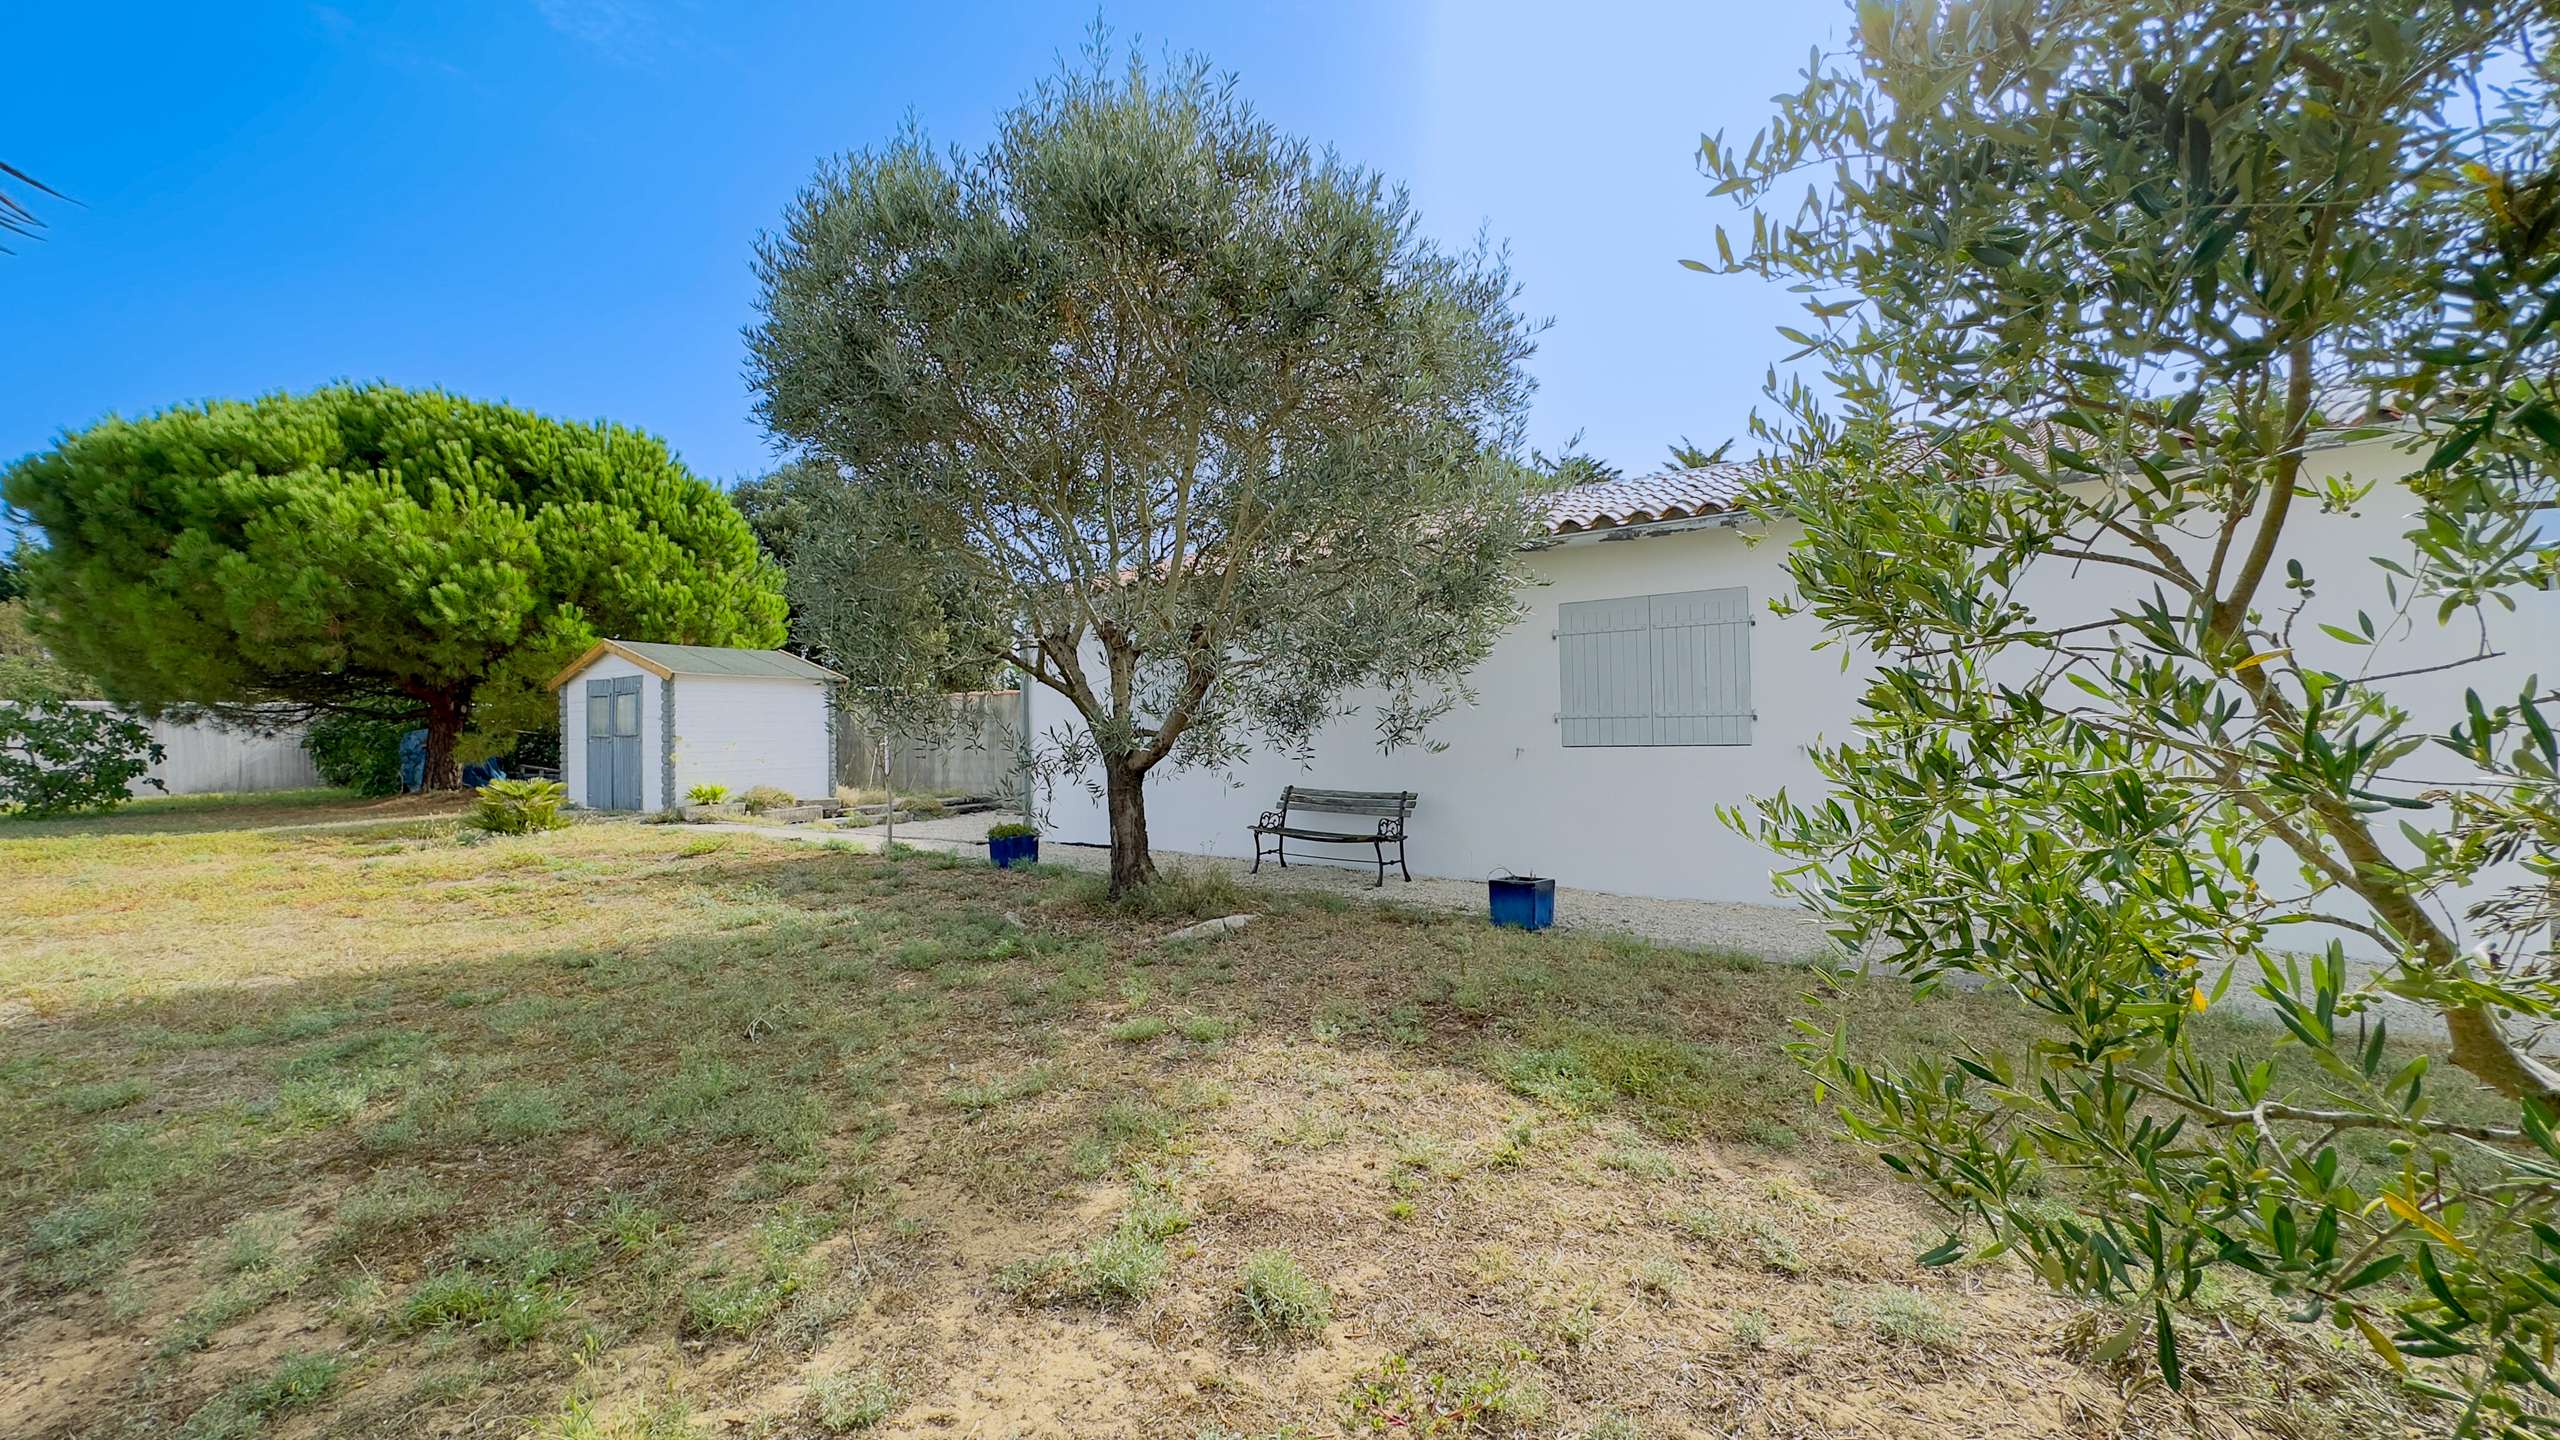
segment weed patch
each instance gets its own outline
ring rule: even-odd
[[[176,1433],[183,1440],[248,1440],[259,1433],[270,1418],[314,1404],[332,1394],[346,1363],[340,1356],[298,1353],[283,1358],[267,1376],[228,1388],[195,1413]]]
[[[817,1425],[829,1434],[849,1434],[873,1428],[894,1414],[905,1402],[901,1391],[876,1372],[866,1371],[823,1377],[811,1386],[810,1406]]]
[[[1331,1321],[1331,1297],[1326,1288],[1313,1280],[1296,1260],[1282,1250],[1262,1250],[1249,1257],[1240,1271],[1235,1300],[1238,1317],[1249,1330],[1269,1340],[1302,1341],[1321,1332]]]

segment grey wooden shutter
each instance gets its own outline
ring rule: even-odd
[[[1747,589],[1733,588],[1559,605],[1560,700],[1559,719],[1563,744],[1567,747],[1750,744],[1753,734],[1748,641],[1752,622]]]
[[[1752,727],[1749,640],[1752,621],[1747,590],[1737,587],[1650,597],[1652,634],[1656,649],[1654,672],[1655,745],[1738,745],[1751,743]]]
[[[1631,599],[1571,602],[1559,606],[1559,642],[1562,670],[1561,724],[1565,746],[1616,746],[1652,744],[1651,644],[1649,601],[1642,596]]]

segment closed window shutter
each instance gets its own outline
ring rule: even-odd
[[[1560,606],[1559,643],[1562,656],[1562,742],[1568,746],[1650,745],[1653,731],[1652,642],[1648,599],[1636,599],[1572,602]]]
[[[1564,746],[1747,745],[1753,740],[1748,639],[1752,622],[1747,589],[1736,588],[1563,604],[1559,606],[1560,724]]]
[[[1651,597],[1651,631],[1656,645],[1655,688],[1656,745],[1745,745],[1752,739],[1749,639],[1752,621],[1746,589],[1736,587]]]

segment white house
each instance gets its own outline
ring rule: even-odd
[[[734,794],[769,785],[808,799],[833,793],[835,712],[830,689],[842,676],[786,651],[600,640],[549,683],[561,704],[561,775],[573,804],[596,810],[653,811],[672,807],[699,784],[722,784]]]
[[[1717,821],[1716,810],[1784,789],[1801,799],[1822,788],[1804,747],[1850,733],[1865,668],[1838,648],[1817,650],[1818,620],[1772,613],[1769,601],[1788,590],[1782,564],[1792,533],[1751,522],[1731,508],[1749,474],[1740,466],[1719,466],[1576,488],[1555,502],[1546,543],[1528,558],[1536,583],[1522,595],[1528,613],[1472,675],[1475,703],[1446,715],[1430,732],[1445,748],[1380,751],[1365,715],[1336,721],[1318,736],[1308,763],[1268,751],[1228,772],[1155,772],[1146,784],[1150,839],[1160,850],[1246,857],[1254,853],[1248,827],[1286,785],[1418,792],[1409,848],[1413,873],[1470,879],[1506,870],[1551,876],[1568,885],[1637,896],[1771,902],[1771,856]],[[2381,483],[2353,514],[2322,515],[2308,498],[2287,529],[2286,550],[2321,579],[2320,612],[2393,616],[2371,556],[2405,556],[2412,497],[2398,483]],[[2560,671],[2560,594],[2519,596],[2521,610],[2492,620],[2499,660],[2446,673],[2412,698],[2416,723],[2443,725],[2459,715],[2464,688],[2511,697],[2528,673]],[[2307,660],[2352,674],[2369,658],[2376,672],[2471,652],[2477,633],[2437,627],[2432,607],[2419,607],[2378,647],[2354,651],[2315,633],[2300,642]],[[2056,623],[2098,617],[2134,593],[2121,570],[2055,568],[2031,602]],[[1061,842],[1108,843],[1107,814],[1082,786],[1062,782],[1047,798],[1046,829]],[[2393,480],[2412,469],[2412,457],[2382,441],[2319,450],[2325,472]],[[1035,686],[1033,734],[1077,728],[1075,713],[1060,696]],[[1293,864],[1307,851],[1370,863],[1369,852],[1291,846]]]

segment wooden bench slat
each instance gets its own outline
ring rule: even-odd
[[[1287,801],[1291,808],[1303,808],[1333,811],[1338,810],[1387,811],[1391,812],[1410,808],[1405,801],[1331,801],[1315,800],[1300,796],[1292,796]]]
[[[1382,820],[1391,820],[1406,811],[1404,805],[1309,805],[1301,799],[1290,799],[1290,816],[1303,809],[1314,815],[1376,815]]]
[[[1409,793],[1386,792],[1316,791],[1290,787],[1283,792],[1282,803],[1287,808],[1339,813],[1393,816],[1408,814],[1416,805],[1415,797]]]

